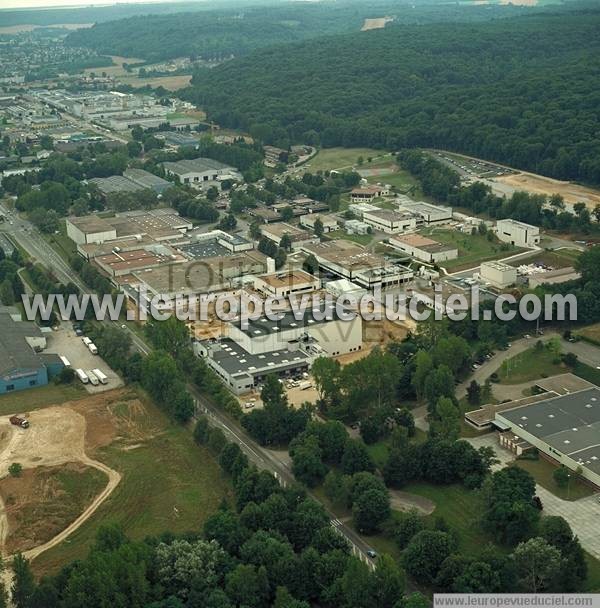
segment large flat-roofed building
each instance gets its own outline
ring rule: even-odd
[[[254,243],[250,240],[238,234],[233,233],[231,234],[217,229],[205,233],[193,234],[189,243],[179,248],[191,259],[196,259],[210,257],[214,257],[218,255],[227,255],[244,251],[248,251],[254,249]]]
[[[67,234],[69,238],[79,245],[93,243],[101,243],[113,240],[117,238],[116,229],[102,218],[93,215],[91,216],[75,217],[67,218],[66,223]]]
[[[263,236],[279,246],[285,235],[290,239],[292,248],[297,248],[316,239],[316,236],[306,230],[290,224],[279,222],[281,223],[270,224],[261,226],[261,232]]]
[[[186,296],[211,293],[238,286],[239,280],[250,275],[260,275],[274,270],[272,259],[257,251],[245,251],[227,256],[210,257],[181,263],[163,265],[132,274],[145,284],[151,296],[158,294],[173,297],[177,295]]]
[[[388,240],[389,245],[419,260],[430,263],[437,263],[458,258],[458,249],[450,245],[444,244],[424,236],[417,234],[407,234],[405,235],[396,235]]]
[[[133,181],[123,176],[117,175],[103,178],[93,178],[88,180],[88,183],[96,186],[100,193],[105,196],[118,193],[134,193],[145,189],[144,187]]]
[[[362,219],[365,213],[368,212],[377,211],[381,208],[364,202],[357,202],[359,203],[350,204],[348,208],[350,212],[360,219]]]
[[[386,261],[383,257],[368,251],[355,243],[339,239],[321,243],[313,243],[302,246],[304,252],[315,257],[321,269],[336,276],[347,279],[359,285],[368,289],[379,287],[383,288],[404,283],[410,281],[414,274],[411,270],[403,266]]]
[[[490,261],[486,262],[483,262],[480,267],[480,276],[482,280],[494,287],[502,289],[515,284],[517,280],[517,269],[514,267],[499,261]]]
[[[368,211],[363,214],[363,221],[375,229],[390,234],[394,234],[415,229],[417,225],[416,218],[412,213],[401,213],[396,211],[384,209],[378,209],[374,211]]]
[[[145,234],[157,241],[176,239],[193,226],[191,222],[180,217],[173,209],[165,208],[146,211],[132,211],[105,218],[94,215],[79,217],[71,217],[66,219],[67,235],[78,245],[94,243],[102,243],[119,239],[136,238],[140,241]]]
[[[497,221],[496,229],[496,233],[499,240],[509,243],[518,247],[534,247],[540,244],[540,228],[535,226],[511,219],[505,219]]]
[[[295,294],[309,293],[320,289],[320,279],[306,272],[299,270],[287,271],[260,276],[254,279],[254,289],[267,296],[284,297]]]
[[[317,213],[310,213],[303,215],[300,219],[300,225],[310,229],[314,231],[316,222],[320,221],[323,227],[323,232],[328,233],[338,229],[338,221],[336,217],[337,216]]]
[[[421,201],[415,202],[407,202],[403,199],[399,204],[399,211],[409,212],[421,217],[422,223],[427,225],[437,223],[446,222],[452,220],[452,208],[435,205]]]
[[[47,354],[39,352],[46,346],[46,339],[38,327],[33,323],[19,320],[17,312],[3,307],[0,311],[0,394],[12,392],[47,385],[49,380],[58,373],[64,366],[58,355]]]
[[[579,470],[581,476],[600,488],[600,390],[596,385],[586,389],[564,395],[554,396],[539,402],[496,413],[495,420],[507,429],[501,437],[501,444],[515,451],[522,450],[523,441],[535,447],[546,456],[574,471]]]
[[[227,337],[219,340],[195,342],[194,349],[218,375],[229,389],[238,394],[253,390],[267,375],[290,376],[306,370],[318,356],[335,356],[362,350],[362,318],[358,315],[349,320],[341,320],[333,307],[322,311],[323,317],[316,311],[309,311],[297,318],[291,311],[281,313],[280,320],[270,320],[266,318],[255,320],[248,319],[246,324],[229,323],[227,327]]]
[[[157,194],[161,194],[172,186],[170,182],[147,171],[135,168],[130,168],[124,171],[123,176],[124,177],[142,188],[152,190]]]
[[[178,178],[181,183],[191,185],[217,181],[230,178],[235,179],[240,178],[237,169],[215,160],[208,158],[198,158],[190,160],[182,160],[175,162],[164,162],[163,166],[167,174]]]
[[[142,249],[138,249],[126,252],[113,252],[107,255],[96,257],[94,262],[111,277],[117,277],[128,274],[135,271],[139,271],[159,266],[167,261],[164,255],[156,255],[149,251]]]
[[[313,357],[298,347],[291,350],[287,348],[257,355],[248,352],[233,340],[226,338],[218,340],[211,340],[194,343],[194,350],[197,355],[202,357],[208,365],[231,391],[238,395],[249,392],[263,382],[267,375],[289,376],[308,371]]]

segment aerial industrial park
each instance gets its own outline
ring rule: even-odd
[[[182,608],[425,608],[440,594],[597,593],[600,589],[600,440],[600,193],[591,140],[579,141],[574,117],[542,118],[544,101],[531,101],[522,120],[488,103],[484,124],[474,101],[487,95],[467,68],[486,40],[511,75],[520,45],[551,46],[548,37],[561,19],[579,19],[563,7],[529,22],[517,5],[414,7],[418,28],[403,8],[387,2],[381,15],[351,0],[335,6],[222,7],[128,6],[59,9],[63,21],[36,8],[31,27],[17,11],[0,13],[0,101],[0,562],[0,607],[130,606]],[[505,20],[528,31],[507,48]],[[504,88],[520,103],[519,74]],[[91,592],[94,571],[111,584]],[[364,57],[347,45],[358,36],[365,46]],[[540,124],[571,124],[555,136]],[[482,67],[495,74],[494,64],[483,51]],[[307,55],[320,69],[306,75]],[[294,32],[294,48],[278,29]],[[438,37],[450,56],[439,58]],[[327,107],[335,93],[340,112]]]

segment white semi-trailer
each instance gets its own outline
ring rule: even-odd
[[[88,375],[81,369],[79,368],[75,370],[76,374],[80,380],[83,384],[87,384],[89,382],[89,378]]]
[[[92,385],[97,386],[99,385],[99,380],[93,372],[91,370],[87,372],[87,373],[89,380]]]
[[[96,368],[92,370],[93,374],[97,377],[101,384],[107,384],[108,382],[108,378],[100,369]]]

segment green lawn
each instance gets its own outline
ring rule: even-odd
[[[67,263],[77,252],[76,244],[66,235],[66,226],[64,222],[60,222],[59,233],[60,234],[44,235],[46,239]]]
[[[458,258],[443,263],[443,267],[453,271],[474,266],[484,261],[507,257],[523,250],[505,243],[500,243],[495,237],[490,241],[487,236],[478,234],[474,235],[453,230],[438,228],[429,228],[421,233],[443,243],[456,246],[458,250]]]
[[[409,172],[402,169],[387,174],[368,177],[367,180],[370,183],[375,183],[379,182],[383,184],[389,184],[400,192],[405,193],[412,191],[416,194],[419,190],[419,184],[417,179],[412,176]],[[365,164],[362,168],[371,168],[371,165]]]
[[[349,170],[354,166],[358,169],[358,158],[362,156],[364,160],[363,168],[367,168],[369,164],[367,160],[370,156],[376,164],[376,158],[388,153],[380,150],[365,148],[326,148],[319,151],[316,156],[308,161],[308,166],[307,170],[312,173],[337,169],[345,169]]]
[[[536,263],[545,265],[555,269],[565,268],[573,266],[573,265],[581,253],[579,250],[571,249],[562,249],[557,251],[543,251],[537,252],[530,257],[520,259],[509,264],[513,266],[518,266],[524,264],[529,264]]]
[[[519,467],[529,472],[541,486],[545,488],[563,500],[567,500],[574,501],[584,497],[592,495],[594,491],[591,487],[587,485],[573,476],[571,480],[568,488],[561,488],[556,485],[553,478],[553,474],[557,467],[543,458],[537,460],[519,459],[516,463]]]
[[[403,491],[422,496],[434,502],[436,507],[433,513],[427,519],[443,518],[451,529],[457,531],[460,551],[468,555],[477,555],[492,539],[483,532],[480,525],[480,520],[482,508],[481,501],[477,492],[467,490],[461,485],[438,486],[422,482],[413,482],[404,487]]]
[[[189,429],[173,424],[152,404],[144,399],[146,409],[142,411],[122,404],[128,411],[114,410],[122,419],[118,437],[109,445],[96,451],[93,456],[121,473],[122,479],[119,485],[93,516],[64,542],[43,554],[32,563],[37,575],[55,572],[67,562],[84,557],[93,541],[99,526],[111,522],[119,523],[130,538],[139,540],[151,535],[159,535],[167,531],[177,534],[200,530],[205,519],[216,510],[224,497],[232,498],[231,486],[212,455],[206,449],[195,444]]]
[[[61,384],[57,385],[50,383],[47,386],[19,391],[0,396],[0,415],[6,415],[30,411],[82,398],[88,394],[82,385],[78,381],[68,385]]]
[[[337,239],[338,238],[356,243],[366,247],[373,241],[373,235],[369,234],[361,235],[355,234],[349,235],[342,231],[336,231],[335,233],[330,233],[329,237]]]
[[[596,323],[596,324],[585,327],[574,332],[583,339],[591,343],[596,345],[600,345],[600,323]]]
[[[545,347],[540,349],[533,347],[503,362],[498,372],[500,380],[500,384],[518,384],[539,379],[544,377],[548,377],[570,371],[568,367],[562,363],[557,362],[557,355]]]

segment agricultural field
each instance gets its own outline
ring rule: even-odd
[[[5,474],[11,463],[19,461],[23,469],[20,477],[4,480],[0,486],[0,495],[7,503],[0,529],[5,530],[6,550],[25,548],[36,575],[55,572],[67,562],[85,556],[100,526],[109,522],[121,524],[131,538],[138,539],[168,531],[176,533],[198,530],[206,517],[217,509],[222,499],[231,496],[231,488],[216,462],[207,450],[195,444],[188,429],[173,424],[140,390],[118,389],[83,398],[73,397],[69,400],[55,391],[35,399],[39,409],[33,409],[29,398],[36,390],[28,391],[28,411],[23,411],[23,397],[12,402],[12,411],[26,414],[32,425],[25,431],[11,426],[6,418],[0,420],[0,466]],[[23,522],[11,516],[10,505],[24,506],[30,532],[23,540],[24,546],[14,544]],[[60,506],[70,495],[79,496],[68,507]],[[3,405],[5,414],[10,409],[8,402]]]
[[[456,271],[477,266],[483,261],[494,260],[516,254],[523,250],[505,243],[500,243],[495,237],[489,241],[487,235],[477,234],[473,235],[443,228],[429,228],[420,232],[422,234],[443,243],[456,246],[458,250],[458,258],[444,262],[443,266],[450,271]]]

